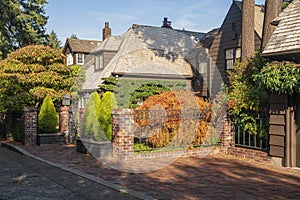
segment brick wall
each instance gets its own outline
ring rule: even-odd
[[[225,117],[217,122],[216,128],[219,133],[219,137],[220,141],[218,145],[211,147],[196,148],[191,150],[186,149],[163,152],[138,153],[134,153],[134,111],[130,109],[117,109],[113,111],[113,156],[123,159],[139,158],[176,157],[196,156],[201,157],[212,154],[225,154],[232,155],[245,158],[253,159],[258,161],[271,162],[271,157],[265,152],[258,150],[243,148],[235,147],[234,141],[235,141],[234,129],[232,124],[230,120],[226,117]]]
[[[24,140],[24,145],[36,145],[37,132],[38,126],[38,114],[37,109],[33,108],[24,108],[23,111],[23,122]]]
[[[132,158],[134,154],[134,132],[133,134],[134,128],[134,111],[131,109],[117,109],[113,111],[113,115],[112,119],[113,123],[113,156],[125,159]]]

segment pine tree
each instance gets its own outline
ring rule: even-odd
[[[56,33],[52,30],[48,36],[47,39],[48,40],[47,45],[55,49],[60,49],[62,44],[60,40],[58,38]]]
[[[48,18],[45,14],[45,8],[46,0],[32,0],[28,1],[20,0],[1,0],[0,3],[1,12],[0,17],[0,59],[6,58],[7,54],[12,51],[30,44],[42,44],[46,42],[46,38],[45,27]]]

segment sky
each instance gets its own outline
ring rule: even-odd
[[[172,21],[172,27],[176,29],[182,29],[201,32],[207,32],[214,28],[220,27],[232,3],[232,0],[84,0],[48,0],[46,7],[46,15],[49,17],[46,29],[49,34],[53,29],[63,44],[67,38],[74,34],[80,39],[102,40],[102,31],[105,22],[109,22],[110,27],[112,30],[112,35],[121,35],[127,31],[132,24],[137,24],[155,26],[161,26],[164,17],[168,17],[168,20]],[[263,4],[266,0],[255,0],[256,4]]]

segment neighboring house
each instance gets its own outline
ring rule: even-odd
[[[272,94],[270,98],[270,155],[281,158],[282,160],[282,164],[289,167],[300,167],[300,93],[288,96],[286,95]],[[291,61],[300,64],[300,0],[294,0],[273,22],[272,24],[277,26],[261,55],[272,60],[281,61]]]
[[[220,91],[220,87],[222,83],[228,84],[228,71],[232,69],[235,62],[240,60],[242,52],[241,51],[241,41],[242,19],[242,2],[237,1],[233,1],[233,2],[219,30],[214,36],[213,42],[209,47],[209,55],[211,59],[210,67],[208,73],[208,86],[212,97]],[[256,4],[255,9],[254,22],[255,46],[255,50],[259,50],[261,45],[264,15],[264,7]]]
[[[90,59],[88,55],[101,44],[101,41],[91,40],[87,40],[77,39],[67,38],[63,49],[63,53],[66,57],[66,63],[68,66],[71,65],[84,65],[90,61]]]
[[[121,36],[112,36],[108,37],[103,41],[101,45],[94,49],[91,53],[93,57],[93,64],[86,68],[86,80],[83,84],[83,88],[82,88],[84,92],[90,92],[98,90],[98,85],[102,83],[102,78],[104,77],[108,77],[111,75],[110,74],[106,76],[102,75],[103,71],[111,60],[117,53],[123,39]]]
[[[162,27],[158,27],[141,25],[132,25],[124,35],[118,37],[112,36],[104,40],[102,44],[92,53],[95,56],[94,77],[93,81],[86,81],[84,87],[96,90],[101,82],[103,77],[127,77],[132,79],[173,80],[187,80],[188,85],[193,86],[194,82],[197,82],[196,77],[198,72],[186,59],[187,56],[193,52],[198,42],[202,39],[205,34],[203,33],[172,29],[171,22],[165,18]],[[201,87],[200,95],[207,96],[206,88]]]

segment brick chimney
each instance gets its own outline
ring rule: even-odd
[[[111,36],[111,28],[109,26],[109,22],[105,22],[105,27],[103,29],[103,35],[102,33],[103,37],[103,42],[107,37]]]
[[[171,25],[171,21],[168,21],[168,18],[166,17],[165,16],[163,22],[162,20],[163,24],[161,27],[162,28],[168,28],[173,29]]]

